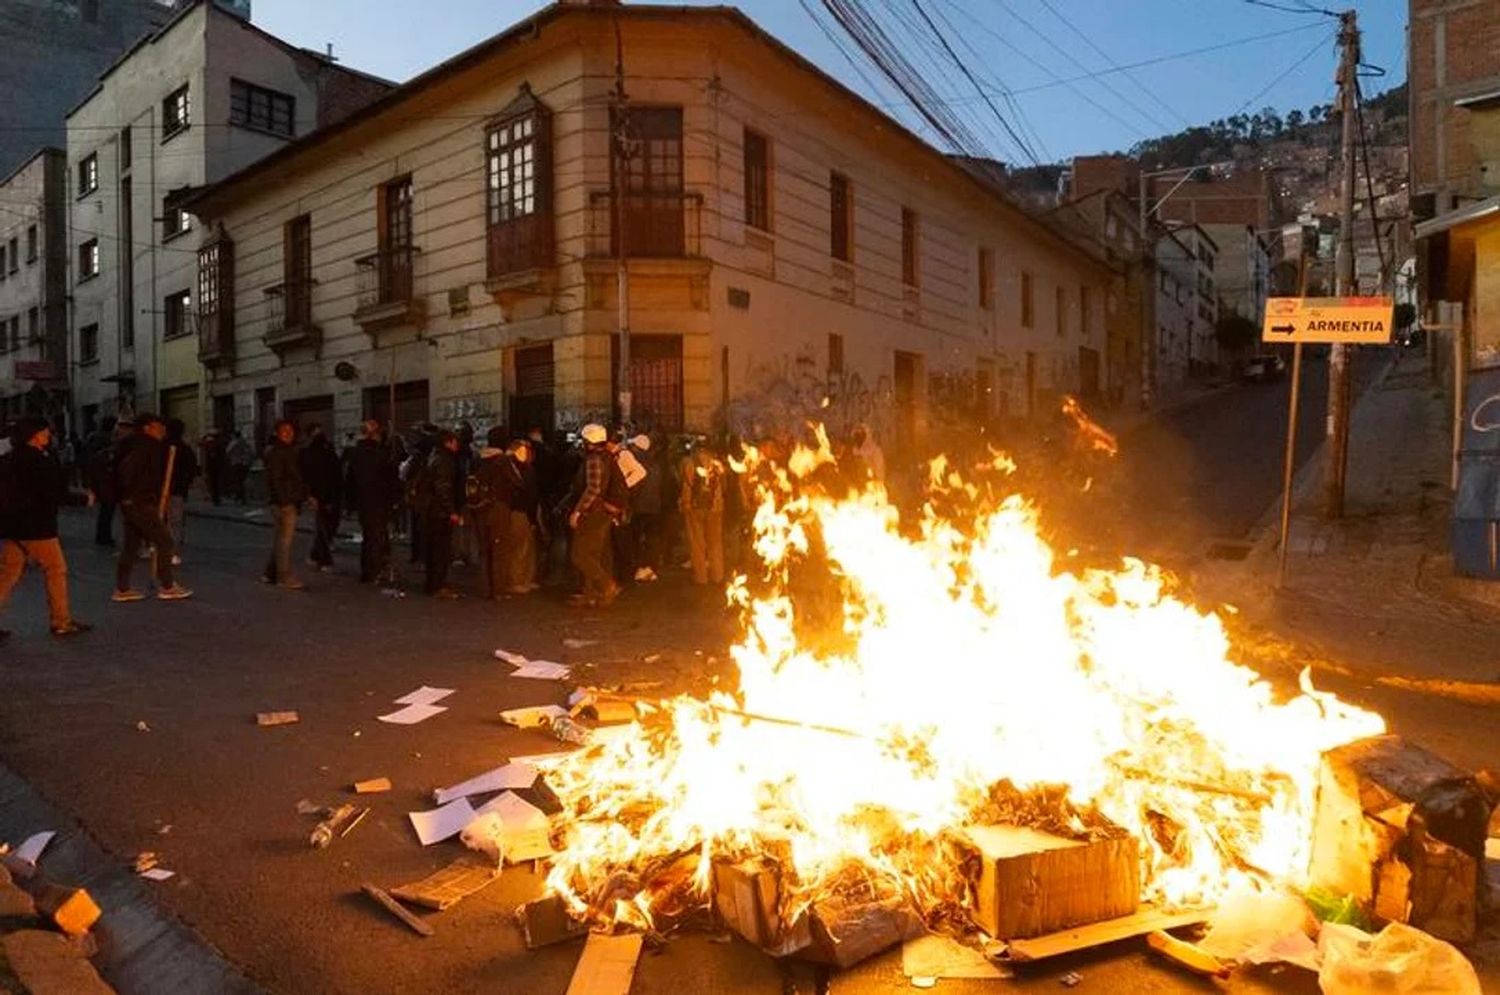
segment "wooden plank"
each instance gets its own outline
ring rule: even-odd
[[[1133,914],[1138,909],[1140,889],[1139,842],[1130,834],[1094,841],[1068,839],[1034,829],[1010,826],[983,826],[969,828],[967,835],[980,860],[976,894],[975,922],[991,936],[1007,940],[1048,934],[1058,930]]]
[[[271,727],[297,723],[301,720],[297,711],[274,711],[257,713],[256,718],[257,725],[264,727]]]
[[[384,890],[372,884],[366,883],[360,886],[364,892],[413,931],[424,937],[431,937],[434,933],[433,927],[411,913]]]
[[[456,860],[420,881],[392,888],[389,893],[395,898],[438,911],[444,911],[490,884],[500,876],[500,870],[492,863],[487,863],[467,857]]]
[[[643,935],[635,933],[616,935],[590,933],[567,990],[567,995],[628,995],[642,947]]]
[[[392,783],[386,776],[372,779],[354,782],[353,789],[357,794],[384,793],[392,790]]]
[[[1176,912],[1163,912],[1151,906],[1143,906],[1135,914],[1032,938],[1014,940],[1007,945],[1009,959],[1022,962],[1041,960],[1103,945],[1161,930],[1168,930],[1204,923],[1213,910],[1205,909]]]
[[[1224,979],[1229,977],[1231,971],[1223,962],[1194,944],[1178,939],[1163,931],[1157,930],[1147,935],[1147,942],[1150,949],[1187,970],[1203,976]]]

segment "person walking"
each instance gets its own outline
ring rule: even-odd
[[[201,442],[203,471],[211,503],[217,508],[221,504],[226,478],[227,463],[226,458],[226,440],[223,433],[216,428],[206,433]]]
[[[231,430],[229,438],[224,448],[227,478],[225,489],[227,496],[234,498],[242,506],[247,503],[246,483],[254,460],[253,448],[238,428]]]
[[[287,590],[303,590],[306,585],[293,574],[291,565],[293,544],[299,512],[307,497],[307,490],[302,476],[295,444],[296,426],[292,421],[284,419],[276,423],[271,441],[263,457],[273,524],[273,543],[263,580]]]
[[[199,474],[199,464],[191,446],[185,439],[186,425],[181,419],[173,418],[166,422],[167,443],[174,452],[166,522],[174,540],[173,566],[182,565],[181,551],[185,542],[185,528],[186,506],[192,483]]]
[[[338,453],[320,425],[314,424],[308,429],[308,441],[299,454],[299,467],[314,513],[314,537],[308,560],[309,565],[323,572],[333,570],[333,551],[341,518],[342,478],[341,466]]]
[[[116,462],[119,444],[130,432],[129,422],[122,424],[113,417],[105,417],[101,423],[100,428],[91,434],[85,444],[84,486],[95,495],[96,517],[94,542],[98,547],[114,547],[113,524],[118,502],[118,490],[116,478]]]
[[[724,582],[724,515],[725,465],[705,442],[699,442],[683,461],[679,501],[689,542],[690,558],[694,583],[701,586],[711,583],[718,585]]]
[[[457,455],[459,447],[458,436],[448,429],[437,432],[431,457],[425,466],[419,468],[414,488],[414,512],[420,519],[426,572],[425,589],[428,595],[442,599],[457,599],[461,595],[448,584],[448,574],[452,564],[454,529],[462,523],[460,498],[463,488]]]
[[[541,504],[530,442],[526,440],[516,440],[511,443],[504,458],[507,481],[505,502],[508,510],[504,540],[505,572],[508,592],[515,595],[528,594],[538,589],[535,531],[539,526]]]
[[[505,544],[509,521],[509,502],[508,485],[512,477],[507,473],[506,430],[496,426],[487,433],[486,444],[479,450],[479,457],[466,477],[466,513],[477,544],[477,562],[481,572],[481,589],[485,598],[498,600],[507,593]]]
[[[348,456],[343,498],[357,511],[361,532],[360,582],[368,584],[385,582],[387,589],[395,589],[391,548],[391,531],[393,510],[400,499],[401,487],[397,465],[391,448],[382,437],[381,425],[376,419],[367,419],[361,425],[361,437]]]
[[[577,499],[567,521],[573,532],[571,561],[583,579],[583,590],[572,599],[573,603],[594,607],[609,606],[618,596],[620,588],[611,575],[609,546],[614,523],[628,506],[628,494],[624,478],[609,446],[607,430],[599,423],[583,426],[580,436],[585,448],[574,486]]]
[[[66,562],[59,537],[57,511],[68,495],[67,473],[50,450],[52,432],[44,420],[24,417],[11,429],[11,451],[0,458],[0,610],[5,606],[28,564],[35,564],[43,573],[52,635],[62,638],[89,631],[91,627],[71,616]],[[0,646],[9,641],[11,633],[0,628]]]
[[[661,517],[663,501],[663,481],[659,463],[653,450],[651,438],[645,434],[639,434],[629,441],[629,449],[645,474],[631,492],[631,512],[633,520],[635,545],[632,551],[633,579],[638,582],[651,582],[657,580],[660,560]]]
[[[176,582],[173,567],[175,549],[172,537],[161,515],[163,492],[169,485],[166,425],[153,414],[138,414],[134,421],[134,435],[123,442],[117,463],[120,510],[124,526],[124,539],[117,564],[115,591],[111,599],[119,604],[144,600],[145,595],[131,586],[132,573],[144,543],[153,547],[158,600],[180,601],[192,596],[192,592]]]

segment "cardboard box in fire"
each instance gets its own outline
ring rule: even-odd
[[[1486,834],[1493,807],[1476,778],[1429,752],[1392,734],[1350,743],[1326,753],[1321,763],[1314,828],[1311,878],[1314,885],[1340,896],[1351,896],[1379,920],[1407,923],[1450,942],[1465,943],[1475,938]]]
[[[993,937],[1009,940],[1033,937],[1136,913],[1141,889],[1138,840],[1123,830],[1102,839],[1073,840],[1035,829],[1011,826],[980,826],[966,830],[971,853],[978,866],[971,880],[974,890],[972,913],[976,925]]]

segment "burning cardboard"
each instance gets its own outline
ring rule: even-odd
[[[1036,829],[1010,826],[975,826],[965,830],[979,863],[974,922],[991,936],[1005,939],[1034,937],[1059,930],[1132,914],[1137,911],[1141,889],[1139,848],[1135,839],[1120,831],[1100,839],[1069,839]]]

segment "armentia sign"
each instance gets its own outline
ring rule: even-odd
[[[1267,301],[1262,341],[1268,343],[1337,344],[1387,344],[1391,340],[1394,308],[1392,297],[1345,297],[1341,298],[1271,298]]]

